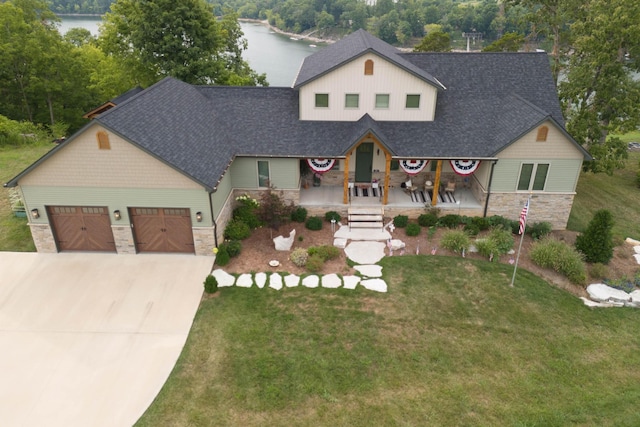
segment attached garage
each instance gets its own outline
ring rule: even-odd
[[[110,218],[106,207],[67,206],[48,206],[47,210],[58,251],[95,251],[116,252],[115,240],[111,228]]]
[[[135,244],[137,252],[172,253],[195,253],[190,212],[189,208],[129,208],[129,215],[131,219]]]

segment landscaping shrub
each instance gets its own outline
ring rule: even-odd
[[[210,294],[216,292],[218,287],[218,283],[216,278],[210,275],[208,275],[203,283],[205,292]]]
[[[331,260],[336,258],[340,255],[340,251],[337,247],[326,245],[322,245],[324,246],[319,246],[309,247],[307,251],[310,256],[317,255],[321,257],[325,261]]]
[[[294,208],[293,204],[287,205],[285,201],[282,193],[269,188],[267,191],[262,192],[261,199],[257,211],[258,218],[272,230],[278,230],[281,224],[285,223],[290,220],[292,211]]]
[[[241,252],[242,246],[241,242],[237,240],[232,240],[223,244],[226,248],[227,252],[231,258],[238,256]]]
[[[255,208],[248,205],[242,205],[233,210],[233,219],[242,221],[246,224],[252,229],[258,228],[262,224],[257,216]]]
[[[230,257],[228,252],[226,246],[222,245],[220,245],[217,252],[216,256],[215,263],[220,266],[226,266],[230,261]]]
[[[612,233],[613,221],[613,217],[610,211],[603,209],[597,211],[592,219],[589,223],[585,232],[577,237],[575,245],[576,249],[584,254],[586,261],[592,263],[600,262],[607,265],[613,256],[613,237]]]
[[[493,227],[487,236],[487,238],[495,243],[498,253],[494,252],[495,256],[503,255],[509,252],[513,247],[515,241],[513,236],[511,232],[501,227]]]
[[[234,240],[243,240],[247,238],[251,235],[251,229],[247,224],[242,221],[237,219],[232,219],[227,225],[225,229],[224,234],[225,239]]]
[[[608,267],[605,265],[601,263],[596,263],[590,266],[589,272],[591,277],[594,278],[598,279],[602,279],[607,277],[609,273]]]
[[[305,208],[298,206],[292,211],[291,216],[292,221],[298,222],[300,223],[304,223],[307,217],[307,211]]]
[[[492,255],[496,256],[498,252],[498,248],[496,242],[487,238],[483,238],[481,239],[477,239],[474,244],[477,249],[479,254],[490,259],[491,259]]]
[[[464,231],[460,230],[451,230],[444,233],[440,242],[441,246],[446,249],[450,250],[457,253],[461,253],[463,250],[467,251],[470,245],[470,240],[468,235]]]
[[[470,236],[475,236],[479,234],[480,232],[480,228],[475,224],[471,223],[464,225],[463,231],[469,235]]]
[[[307,219],[305,223],[306,228],[310,230],[315,230],[313,231],[321,230],[323,225],[322,220],[320,217],[316,216],[312,216]]]
[[[438,223],[438,218],[436,214],[432,213],[427,213],[425,214],[421,214],[418,218],[418,224],[423,227],[429,227],[434,226]]]
[[[399,228],[403,228],[407,226],[408,222],[408,216],[404,215],[398,215],[393,218],[393,223],[395,227]]]
[[[533,239],[538,240],[545,237],[552,232],[552,225],[547,222],[536,222],[526,226],[526,233],[531,235]]]
[[[307,262],[309,255],[306,249],[300,248],[295,248],[291,253],[289,258],[293,264],[299,267],[304,267],[307,263]]]
[[[551,269],[566,276],[573,283],[583,285],[586,281],[586,270],[582,255],[572,247],[564,242],[559,241],[548,236],[547,238],[534,242],[529,253],[530,257],[535,264],[541,267]]]
[[[329,211],[325,213],[325,220],[330,223],[333,218],[336,222],[340,221],[341,217],[342,216],[335,211]]]
[[[488,218],[482,217],[472,217],[471,222],[471,224],[477,227],[479,231],[485,231],[489,229],[492,225],[489,220]]]
[[[412,223],[408,224],[405,231],[407,236],[418,236],[420,233],[421,229],[420,225],[419,225],[415,223]]]
[[[314,254],[314,255],[310,255],[307,260],[306,267],[307,270],[312,273],[317,273],[321,271],[323,267],[324,261],[319,254]]]
[[[454,214],[450,214],[443,216],[438,219],[438,225],[444,227],[452,229],[456,228],[460,225],[461,221],[461,219],[460,215]]]

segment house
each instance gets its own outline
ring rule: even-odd
[[[126,253],[153,252],[182,252],[208,255],[221,240],[223,231],[232,214],[236,196],[247,193],[256,196],[269,187],[276,187],[285,199],[317,213],[357,206],[384,208],[385,216],[421,214],[427,205],[466,215],[502,215],[516,220],[525,201],[531,195],[530,221],[549,221],[555,229],[565,229],[583,160],[590,159],[588,153],[567,134],[547,56],[543,53],[403,53],[361,29],[305,59],[291,87],[235,87],[193,86],[169,77],[97,113],[91,122],[4,185],[19,188],[30,216],[29,223],[38,251],[93,250]]]

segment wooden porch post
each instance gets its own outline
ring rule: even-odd
[[[343,187],[343,204],[348,204],[348,196],[349,188],[348,190],[349,176],[349,161],[351,153],[350,152],[346,155],[344,167],[345,168],[344,172]]]
[[[433,207],[437,205],[437,203],[438,195],[440,187],[440,183],[442,167],[442,160],[438,160],[434,182],[434,189],[431,203]]]
[[[388,203],[389,184],[390,178],[391,153],[390,153],[385,150],[385,175],[384,184],[383,201],[383,205],[387,205]]]

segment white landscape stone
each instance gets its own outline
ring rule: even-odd
[[[295,229],[290,232],[290,236],[286,238],[283,236],[278,236],[273,239],[276,250],[281,251],[289,251],[293,244],[296,233]]]
[[[358,265],[353,268],[364,276],[368,278],[378,278],[382,276],[382,266],[376,265]]]
[[[625,241],[625,242],[634,246],[640,246],[640,241],[635,239],[630,238],[626,238]]]
[[[239,276],[236,281],[236,286],[240,287],[249,288],[251,287],[253,283],[252,276],[251,274],[245,273]]]
[[[636,254],[640,254],[640,246],[633,246],[633,249]]]
[[[292,274],[290,274],[286,276],[285,275],[284,280],[285,286],[290,288],[292,287],[296,287],[298,286],[300,281],[300,277],[296,275]]]
[[[391,239],[390,244],[391,242],[391,250],[395,251],[397,250],[404,249],[406,246],[406,244],[402,241],[398,239]]]
[[[223,270],[219,269],[215,269],[211,275],[216,278],[216,279],[218,283],[218,287],[228,287],[232,286],[235,282],[235,277],[227,273]]]
[[[632,302],[639,303],[640,303],[640,290],[635,290],[629,294],[630,297]]]
[[[327,288],[338,288],[342,286],[342,282],[340,278],[337,274],[329,274],[322,277],[322,287]]]
[[[589,299],[584,297],[580,297],[580,298],[586,306],[591,307],[623,307],[624,305],[625,304],[618,303],[614,304],[610,303],[600,302],[593,301]]]
[[[261,289],[265,287],[267,277],[266,273],[262,272],[258,272],[260,273],[256,273],[255,278],[255,282],[258,287],[259,288]]]
[[[382,242],[372,241],[353,241],[345,248],[345,252],[348,258],[358,264],[375,264],[381,260],[385,255],[386,244]]]
[[[640,254],[635,254],[633,255],[637,263],[640,264]]]
[[[357,284],[361,281],[361,278],[357,276],[349,275],[351,276],[343,276],[343,287],[346,289],[352,290],[356,288]]]
[[[335,238],[333,244],[335,247],[343,249],[346,247],[347,243],[347,239],[343,238]]]
[[[308,288],[317,288],[319,284],[319,277],[316,275],[312,275],[305,277],[302,281],[302,285]]]
[[[622,302],[622,303],[630,301],[631,299],[630,295],[623,291],[618,289],[613,288],[604,284],[591,284],[586,288],[587,292],[592,300],[602,302]]]
[[[367,289],[369,290],[386,293],[387,291],[387,285],[385,281],[381,279],[366,279],[368,280],[363,280],[359,283]]]
[[[269,280],[269,287],[276,290],[281,290],[283,286],[282,280],[282,276],[278,273],[274,273],[270,275]]]

